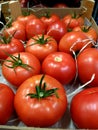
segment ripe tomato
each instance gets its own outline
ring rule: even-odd
[[[84,33],[79,31],[80,32],[71,31],[73,32],[69,32],[64,35],[61,39],[59,43],[59,50],[62,51],[69,53],[72,53],[71,49],[75,52],[79,51],[86,45],[88,45],[84,48],[88,48],[92,46],[92,41],[90,41],[90,40]]]
[[[26,29],[27,39],[29,39],[36,35],[40,34],[44,34],[46,31],[46,29],[44,24],[39,18],[36,18],[29,20],[27,24],[26,25]]]
[[[15,97],[14,104],[16,112],[18,115],[21,121],[28,126],[39,127],[48,127],[54,124],[61,119],[61,118],[64,114],[66,110],[67,104],[67,99],[66,92],[63,87],[62,84],[52,77],[48,75],[42,76],[44,75],[35,75],[23,82],[17,91]]]
[[[94,87],[92,88],[87,88],[84,90],[83,90],[77,94],[72,98],[70,109],[71,117],[73,121],[77,128],[82,129],[98,129],[98,87]]]
[[[88,82],[91,78],[93,74],[95,74],[95,78],[94,79],[89,85],[93,86],[97,86],[98,84],[98,49],[94,48],[90,48],[86,49],[78,55],[77,59],[78,71],[78,75],[81,82],[84,83]]]
[[[80,31],[84,32],[87,36],[96,42],[98,38],[98,36],[97,32],[93,27],[89,26],[78,26],[74,28],[73,31]]]
[[[28,41],[26,45],[25,50],[27,52],[29,52],[33,54],[41,61],[49,54],[53,52],[57,51],[57,43],[55,39],[54,38],[47,35],[39,34],[41,35],[37,35],[32,38],[29,40]]]
[[[16,52],[21,52],[25,50],[24,47],[24,45],[19,41],[21,40],[16,39],[13,37],[14,38],[9,37],[7,38],[2,36],[2,39],[0,41],[0,59],[5,59],[9,56],[6,54],[12,54]]]
[[[23,15],[17,17],[16,21],[18,21],[25,26],[26,26],[26,25],[31,19],[36,18],[37,18],[37,16],[33,14],[29,14],[25,16]]]
[[[67,29],[64,23],[60,20],[57,21],[48,26],[47,31],[47,35],[52,36],[58,43],[60,40],[67,31]]]
[[[64,8],[68,7],[67,4],[63,3],[64,2],[60,2],[53,5],[55,6],[52,7],[57,8]]]
[[[24,25],[22,24],[18,21],[14,21],[14,23],[13,21],[11,26],[6,28],[3,30],[3,34],[7,37],[9,37],[9,34],[15,38],[23,41],[26,41],[27,37],[26,38],[26,33]]]
[[[41,69],[40,61],[36,58],[38,57],[36,57],[30,53],[26,52],[21,52],[19,53],[14,53],[13,55],[9,55],[9,56],[4,62],[2,66],[2,71],[3,75],[5,78],[6,79],[7,79],[13,86],[14,84],[17,89],[21,83],[28,78],[32,76],[40,73],[40,67]]]
[[[43,23],[45,24],[46,28],[53,23],[61,19],[60,18],[57,14],[52,13],[52,14],[48,12],[44,13],[46,14],[42,14],[44,15],[40,18]]]
[[[11,117],[13,115],[14,109],[14,93],[11,88],[7,85],[3,83],[0,83],[0,125],[5,125]]]
[[[59,81],[64,85],[65,85],[71,82],[74,78],[76,74],[76,66],[75,61],[71,55],[63,52],[56,52],[49,54],[44,60],[42,63],[42,72],[45,74],[47,74],[55,78]]]
[[[68,14],[63,17],[62,20],[65,24],[66,26],[73,29],[74,27],[84,25],[84,19],[79,15],[74,12],[73,14]]]

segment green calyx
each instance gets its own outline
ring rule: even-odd
[[[39,98],[37,99],[48,97],[54,95],[58,98],[59,98],[58,93],[57,92],[58,88],[54,88],[52,89],[46,90],[47,85],[44,81],[44,83],[42,83],[45,76],[44,74],[41,78],[39,85],[36,85],[36,92],[34,93],[29,93],[25,96],[30,96],[30,98]]]
[[[0,44],[9,44],[11,42],[12,36],[9,36],[8,38],[5,36],[0,36],[0,42],[1,40]]]
[[[11,64],[13,65],[9,66],[5,64],[4,64],[6,67],[14,69],[15,72],[15,68],[19,66],[20,66],[27,70],[30,70],[30,68],[33,68],[27,64],[24,64],[21,59],[20,56],[20,54],[17,55],[19,56],[10,55],[12,54],[6,54],[12,59],[10,60],[5,60],[5,61],[13,63]]]

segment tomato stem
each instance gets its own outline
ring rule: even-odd
[[[54,88],[52,89],[46,90],[47,85],[46,82],[42,83],[45,76],[46,75],[43,75],[40,80],[40,81],[39,85],[36,85],[35,89],[36,87],[36,93],[30,93],[25,96],[30,96],[30,98],[39,98],[37,99],[48,97],[54,95],[58,98],[59,98],[58,93],[57,92],[58,88]]]

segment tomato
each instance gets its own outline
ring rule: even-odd
[[[55,39],[54,38],[47,35],[39,34],[41,35],[35,35],[33,38],[29,39],[26,45],[25,50],[27,52],[29,52],[33,54],[41,61],[43,61],[44,58],[49,54],[53,52],[57,51],[57,43]]]
[[[9,33],[11,36],[14,36],[14,38],[24,41],[26,41],[27,37],[26,38],[26,33],[24,25],[22,24],[18,21],[14,21],[13,23],[12,21],[12,25],[8,27],[3,30],[3,34],[7,37],[9,37]]]
[[[68,14],[63,17],[62,20],[65,24],[66,26],[72,29],[77,26],[80,26],[84,24],[84,20],[81,16],[79,13],[79,15],[74,12],[73,14]]]
[[[78,26],[74,28],[73,31],[82,31],[90,38],[96,42],[98,38],[98,36],[97,32],[93,27],[89,26]]]
[[[27,24],[26,25],[26,30],[27,38],[28,40],[34,36],[40,34],[44,34],[46,32],[46,28],[43,22],[38,18],[34,18],[34,19],[29,20]]]
[[[24,46],[21,42],[20,40],[13,38],[15,37],[11,38],[10,36],[7,38],[2,36],[2,39],[0,41],[0,59],[6,59],[8,56],[8,54],[12,54],[16,52],[21,52],[25,50],[24,47]]]
[[[61,119],[64,114],[66,110],[67,104],[67,99],[66,92],[63,87],[62,84],[52,77],[48,75],[35,75],[23,82],[17,91],[15,97],[14,104],[16,112],[19,117],[19,118],[24,124],[28,126],[39,127],[48,127],[54,124]]]
[[[50,54],[44,59],[44,60],[42,64],[42,72],[45,74],[47,74],[55,78],[64,85],[65,85],[71,82],[74,78],[76,74],[76,66],[75,61],[71,55],[63,52],[55,52]]]
[[[2,66],[2,71],[3,75],[7,81],[8,81],[17,88],[18,88],[21,83],[28,78],[32,76],[40,73],[40,69],[41,67],[40,62],[37,57],[36,57],[30,53],[26,52],[22,52],[18,53],[14,53],[13,55],[9,55],[9,56],[4,62]]]
[[[92,46],[92,42],[84,33],[79,31],[80,32],[71,31],[73,32],[69,32],[64,35],[61,39],[59,43],[59,50],[62,51],[69,53],[72,53],[72,49],[75,53],[76,52],[80,51],[85,45],[85,48],[88,48]]]
[[[52,7],[57,8],[64,8],[68,7],[66,4],[61,2],[62,3],[58,2],[60,3],[57,3]]]
[[[58,43],[62,37],[67,31],[67,29],[64,23],[60,20],[57,21],[53,23],[49,26],[48,25],[47,31],[47,35],[52,36]]]
[[[78,71],[78,75],[81,82],[84,83],[88,82],[91,78],[93,74],[95,74],[95,78],[94,79],[89,85],[93,86],[97,86],[98,84],[98,49],[94,48],[90,48],[86,49],[78,55],[77,59]]]
[[[71,117],[73,121],[77,128],[84,129],[98,129],[98,87],[94,87],[92,88],[87,88],[84,90],[83,90],[77,94],[72,98],[70,109]]]
[[[18,21],[25,26],[26,26],[26,25],[31,19],[36,18],[37,18],[37,16],[33,14],[27,14],[26,16],[24,15],[18,16],[16,20],[17,21]]]
[[[59,20],[60,20],[60,19],[59,15],[52,13],[52,14],[48,12],[44,13],[46,14],[42,14],[44,15],[40,17],[42,18],[40,18],[43,23],[45,24],[46,28],[53,23]]]
[[[0,83],[0,125],[5,125],[10,119],[13,114],[14,110],[14,93],[11,88],[7,85],[3,83]]]

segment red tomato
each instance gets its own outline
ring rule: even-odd
[[[86,49],[78,55],[77,59],[78,71],[78,75],[81,82],[84,83],[88,82],[91,78],[93,74],[95,74],[95,78],[94,79],[89,85],[93,86],[97,86],[98,84],[98,49],[94,48],[90,48]]]
[[[24,46],[20,41],[20,40],[14,38],[13,36],[13,38],[7,37],[9,38],[2,37],[2,40],[0,40],[0,59],[6,59],[8,56],[8,54],[12,54],[16,52],[21,52],[25,50],[24,47]]]
[[[70,108],[71,117],[73,121],[77,128],[82,129],[98,129],[98,87],[93,87],[95,88],[88,88],[84,90],[83,90],[77,94],[72,98],[72,100]]]
[[[76,74],[76,66],[75,61],[71,55],[63,52],[55,52],[50,54],[49,54],[44,60],[42,64],[42,72],[45,74],[47,74],[55,78],[59,81],[64,85],[70,83],[74,78]]]
[[[66,4],[61,2],[62,3],[58,2],[60,3],[57,3],[52,7],[57,8],[64,8],[68,7]]]
[[[2,72],[4,77],[5,77],[13,86],[14,84],[17,89],[21,83],[28,78],[32,76],[40,73],[40,68],[41,66],[39,61],[35,56],[30,53],[26,52],[21,52],[19,53],[15,53],[7,58],[4,62],[2,66]]]
[[[49,26],[48,25],[47,31],[47,35],[52,36],[58,43],[60,40],[67,31],[67,29],[64,23],[60,20],[57,21],[53,23]]]
[[[73,27],[84,25],[84,19],[80,16],[75,13],[71,14],[68,14],[63,17],[62,20],[65,24],[66,26],[70,28],[75,28]]]
[[[42,14],[44,15],[40,18],[43,23],[45,24],[46,28],[50,25],[56,21],[60,20],[60,17],[56,14],[52,13],[51,15],[49,12],[44,13],[46,14]]]
[[[14,93],[10,87],[5,84],[1,83],[0,84],[0,125],[5,125],[10,119],[13,114],[14,110]]]
[[[92,41],[90,41],[90,40],[83,32],[79,32],[71,31],[73,32],[69,32],[64,35],[61,39],[59,43],[59,50],[62,51],[69,53],[72,53],[71,49],[75,52],[79,51],[86,45],[88,45],[84,48],[88,48],[92,46]]]
[[[37,35],[32,38],[29,40],[28,41],[26,45],[25,51],[28,52],[32,53],[33,54],[41,61],[49,54],[53,52],[57,51],[57,43],[55,39],[47,35],[46,35],[40,34],[42,35]]]
[[[29,20],[27,24],[26,25],[26,29],[27,39],[29,39],[36,35],[40,34],[44,34],[46,31],[46,29],[44,24],[39,18],[36,18]]]
[[[66,110],[67,104],[67,99],[66,92],[63,87],[62,84],[52,77],[47,75],[45,75],[45,77],[41,75],[35,75],[23,82],[23,83],[19,88],[16,93],[14,103],[15,108],[16,112],[18,115],[21,121],[28,126],[39,127],[46,127],[50,126],[54,124],[59,120],[61,119],[64,114]]]
[[[24,41],[26,41],[26,37],[27,39],[26,34],[26,33],[24,25],[22,24],[18,21],[14,21],[13,23],[12,21],[12,26],[8,27],[3,30],[3,34],[7,37],[9,37],[9,33],[11,36],[14,36],[14,38]]]
[[[16,20],[18,21],[25,26],[26,26],[26,25],[31,19],[36,18],[38,17],[33,14],[30,14],[25,16],[24,15],[18,16]]]
[[[87,26],[78,26],[74,28],[73,31],[80,31],[84,32],[87,36],[96,42],[98,38],[98,36],[97,32],[94,28],[90,26],[91,27]]]

